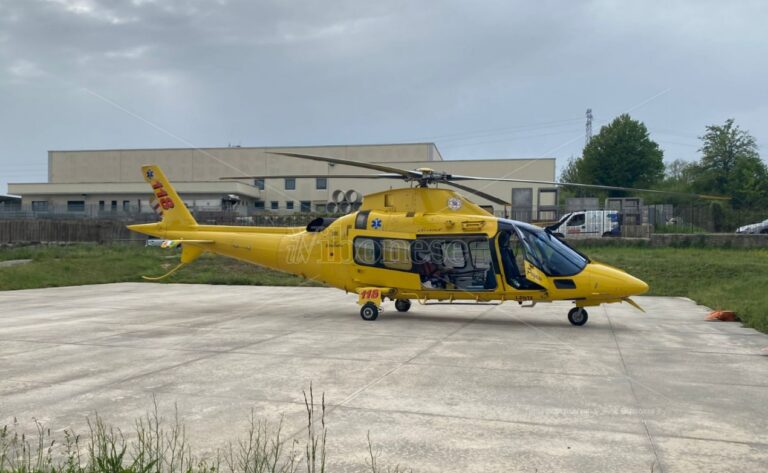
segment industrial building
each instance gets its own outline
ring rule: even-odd
[[[311,161],[271,154],[275,152],[293,152],[384,164],[406,169],[427,168],[455,174],[553,181],[555,177],[555,158],[514,159],[444,160],[434,143],[408,143],[404,144],[291,147],[252,147],[49,151],[48,183],[10,183],[8,193],[22,196],[21,209],[38,215],[61,214],[100,216],[153,212],[150,192],[140,170],[143,164],[159,164],[192,211],[233,211],[241,215],[269,213],[318,212],[335,211],[337,206],[327,204],[340,201],[342,195],[362,195],[408,184],[395,180],[338,178],[333,176],[372,173],[360,168]],[[471,194],[467,197],[499,215],[510,210],[518,220],[552,219],[558,193],[553,187],[533,184],[486,182],[468,182],[467,184],[509,202],[509,209],[504,209]],[[306,174],[326,176],[317,178],[269,177]],[[231,176],[265,176],[257,179],[220,180]],[[343,211],[354,206],[341,206]]]

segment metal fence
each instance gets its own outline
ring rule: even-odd
[[[599,204],[596,199],[575,202],[571,201],[567,205],[551,206],[537,212],[510,207],[504,210],[496,209],[494,215],[543,225],[555,223],[569,212],[584,210],[617,210],[620,214],[622,227],[633,227],[638,237],[653,233],[733,233],[739,227],[768,219],[768,209],[735,210],[716,204],[688,204],[684,205],[662,204],[630,206],[619,208]],[[83,220],[120,222],[121,224],[153,222],[159,220],[158,216],[147,208],[140,209],[134,206],[107,207],[96,205],[87,205],[74,208],[66,206],[35,208],[26,206],[0,207],[0,220],[9,221],[29,220],[38,221],[74,221]],[[278,213],[266,210],[247,209],[243,207],[228,210],[206,207],[191,207],[190,210],[200,224],[272,226],[302,226],[318,216],[330,216],[322,213],[310,212]]]

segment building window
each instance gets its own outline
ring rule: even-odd
[[[327,178],[316,178],[316,189],[319,190],[326,190],[327,188]]]
[[[254,180],[254,186],[259,190],[264,190],[265,188],[265,179],[261,178],[259,178]]]
[[[48,210],[48,201],[32,201],[31,206],[32,204],[32,211],[35,212],[47,212]]]
[[[279,207],[279,202],[277,201],[271,201],[270,206],[271,209],[273,210],[277,210]]]
[[[326,204],[315,204],[315,212],[320,213],[324,213],[327,211],[327,207]]]
[[[286,201],[286,209],[291,210],[295,209],[294,208],[294,202],[292,201]]]
[[[310,212],[311,210],[311,202],[309,201],[301,201],[300,204],[300,211],[303,212]]]
[[[116,212],[117,208],[117,202],[118,201],[115,200],[111,201],[111,210],[112,212]]]
[[[102,211],[102,213],[105,209],[105,201],[101,200],[100,202],[99,200],[99,211]]]
[[[85,210],[85,202],[81,200],[79,201],[68,201],[67,204],[67,211],[70,212],[84,212]]]
[[[124,212],[128,212],[130,209],[130,201],[128,200],[124,200],[122,204],[122,207]]]
[[[294,178],[285,178],[285,184],[284,186],[285,190],[295,190],[296,186],[296,179]]]
[[[263,201],[255,201],[254,206],[256,210],[264,210],[265,208],[265,202]]]

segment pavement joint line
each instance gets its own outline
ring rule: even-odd
[[[218,354],[231,352],[232,348],[219,350],[201,349],[190,349],[166,347],[153,347],[129,345],[101,344],[88,341],[66,342],[55,342],[35,340],[13,339],[12,341],[24,342],[37,344],[50,345],[53,347],[60,346],[75,346],[92,347],[121,349],[139,351],[144,351],[148,349],[166,351],[189,353],[197,353]],[[23,352],[16,353],[11,355],[27,353],[46,349],[51,347],[43,347]],[[237,349],[249,346],[248,344],[244,345],[241,344],[236,347]],[[263,340],[266,341],[279,337],[278,336]],[[247,352],[237,352],[240,353],[249,353]],[[255,344],[250,341],[249,344]],[[1,359],[6,356],[0,356]]]
[[[555,336],[540,328],[530,324],[523,320],[521,320],[522,323],[534,329],[555,340],[559,340],[562,345],[568,348],[575,353],[589,353],[586,349],[574,346],[564,341],[560,340]],[[618,375],[632,381],[632,379],[628,374],[623,356],[621,353],[617,339],[614,332],[613,338],[617,353],[624,368],[624,372],[614,370]],[[675,401],[662,393],[638,381],[634,380],[634,383],[644,388],[650,392],[659,396],[671,403],[675,403]],[[603,312],[607,319],[609,325],[611,325],[607,307],[603,304],[602,308]],[[703,410],[686,408],[689,411],[693,413],[709,413]],[[633,394],[634,396],[634,385],[631,385]],[[637,403],[637,397],[635,396],[636,401]]]
[[[569,424],[545,423],[518,420],[498,419],[414,411],[398,409],[381,409],[332,403],[325,404],[335,409],[388,413],[439,418],[444,418],[514,425],[522,425],[536,427],[572,430],[577,431],[586,431],[594,433],[615,433],[638,436],[643,436],[643,433],[634,432],[617,429],[597,429]],[[159,389],[148,390],[139,388],[135,389],[119,387],[112,387],[111,390],[133,394],[138,394],[172,396],[188,398],[205,398],[241,401],[246,403],[251,402],[259,402],[300,406],[304,406],[304,400],[279,399],[267,397],[254,397],[245,399],[241,397],[216,394],[199,395],[186,393],[181,393]],[[756,442],[748,442],[715,438],[661,434],[656,438],[690,440],[708,442],[717,442],[749,446],[759,448],[768,447],[768,443]],[[15,382],[24,382],[49,387],[68,383],[49,383],[37,381],[27,381],[11,380]],[[92,391],[88,389],[79,394],[83,394]],[[86,385],[74,385],[89,388]],[[299,433],[304,429],[300,429]]]
[[[326,405],[335,409],[388,413],[439,418],[444,418],[514,425],[522,425],[536,427],[572,430],[577,431],[586,431],[594,433],[615,433],[638,436],[643,436],[643,433],[634,432],[617,429],[597,429],[581,426],[576,426],[569,424],[554,424],[518,420],[496,419],[404,410],[400,409],[379,409],[345,404],[327,403]],[[189,398],[205,398],[242,401],[246,403],[251,402],[259,402],[300,406],[304,406],[304,400],[279,399],[267,397],[257,397],[245,399],[241,397],[216,394],[199,395],[154,389],[153,390],[112,387],[111,390],[135,394],[144,394],[149,395],[156,394]],[[659,434],[656,438],[689,440],[707,442],[716,442],[747,446],[757,448],[763,448],[768,447],[768,443],[758,442],[748,442],[735,440],[679,435]],[[50,383],[31,380],[27,381],[11,380],[15,382],[23,382],[48,387],[53,387],[61,383]],[[90,392],[90,388],[79,394]],[[75,386],[90,387],[84,385]]]
[[[626,379],[629,384],[631,393],[634,399],[637,410],[637,414],[643,426],[650,444],[652,452],[655,458],[655,462],[659,467],[660,473],[664,473],[664,468],[659,456],[654,440],[642,411],[642,406],[637,395],[634,385],[634,381],[630,376],[619,345],[618,340],[615,334],[611,320],[606,307],[602,306],[602,310],[614,335],[614,341],[624,372]]]
[[[447,368],[473,370],[507,372],[519,373],[540,374],[552,376],[579,377],[602,378],[621,379],[625,377],[619,375],[588,373],[574,373],[539,370],[531,370],[512,368],[502,368],[479,366],[462,366],[429,362],[412,362],[411,364],[415,366],[426,366]]]
[[[615,334],[611,320],[609,316],[607,307],[604,305],[601,307],[613,334],[614,343],[624,369],[623,377],[627,379],[630,389],[632,395],[638,408],[643,408],[640,404],[634,388],[635,384],[643,387],[649,391],[662,397],[672,403],[675,402],[667,396],[639,382],[632,379],[629,375],[619,346],[618,339]],[[644,418],[641,414],[639,417],[646,430],[652,450],[660,467],[662,473],[663,471],[653,439]],[[520,321],[526,325],[549,336],[554,339],[559,340],[554,336],[549,334],[540,328],[530,324],[523,320]],[[577,353],[585,350],[573,346],[566,342],[562,341],[562,344]],[[703,413],[707,413],[707,411],[687,408],[690,412]]]
[[[457,328],[443,337],[436,340],[428,346],[414,355],[409,359],[402,362],[398,362],[395,366],[388,370],[382,375],[359,388],[340,402],[329,409],[326,410],[326,414],[330,415],[334,410],[353,400],[363,392],[374,386],[406,365],[419,356],[427,352],[451,336],[472,323],[478,318],[492,310],[496,306],[491,306],[490,308],[481,312],[473,319],[467,321]],[[286,441],[294,438],[307,429],[303,427],[286,437]]]
[[[493,310],[494,306],[493,306],[488,309],[483,311],[473,319],[469,320],[444,336],[436,340],[426,347],[418,352],[408,359],[402,362],[400,362],[394,367],[378,378],[365,385],[340,402],[339,405],[343,405],[352,400],[369,388],[377,384],[387,377],[394,373],[404,366],[411,363],[415,359],[431,350],[453,335],[472,323],[483,315]]]
[[[514,425],[519,425],[557,429],[565,429],[580,432],[586,431],[592,433],[616,433],[644,437],[644,433],[639,431],[634,432],[617,429],[599,429],[570,424],[536,422],[530,421],[480,417],[433,413],[420,411],[412,411],[400,409],[380,409],[358,406],[346,405],[336,405],[335,407],[341,410],[347,409],[350,410],[420,416],[435,418],[442,418],[460,420],[466,420],[478,422],[485,422]]]
[[[252,343],[235,347],[230,350],[219,352],[206,353],[204,356],[198,357],[173,365],[172,365],[155,370],[139,374],[105,384],[104,387],[108,387],[113,386],[119,383],[122,383],[158,373],[188,365],[201,360],[212,358],[219,355],[227,353],[235,349],[253,345],[285,336],[287,334],[283,334],[273,337]]]

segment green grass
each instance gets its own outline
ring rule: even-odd
[[[83,436],[67,428],[57,431],[37,421],[33,432],[22,430],[15,418],[13,424],[0,427],[0,473],[294,473],[301,470],[310,473],[328,473],[327,428],[325,396],[315,400],[310,384],[309,394],[305,393],[306,423],[303,430],[287,435],[281,422],[274,426],[255,418],[252,411],[245,434],[217,448],[213,454],[199,457],[186,435],[186,426],[175,409],[172,419],[161,418],[156,400],[153,409],[143,416],[134,420],[132,432],[108,424],[97,414],[86,418],[87,432]],[[403,473],[410,471],[399,466],[384,466],[379,462],[380,450],[374,449],[369,431],[367,458],[361,460],[361,470],[373,473]]]
[[[615,245],[580,248],[593,259],[619,267],[644,280],[650,285],[650,295],[688,297],[711,308],[734,310],[744,323],[768,334],[768,274],[768,249],[658,248],[652,248],[640,243],[634,246],[616,240]],[[141,281],[141,275],[159,275],[173,267],[178,260],[178,252],[132,245],[96,245],[80,244],[67,246],[39,246],[8,249],[0,249],[0,260],[33,259],[29,264],[0,269],[0,289],[19,289],[132,281]],[[199,260],[168,278],[166,282],[183,283],[265,285],[318,285],[313,282],[214,255],[204,255]]]
[[[174,267],[178,262],[179,250],[166,250],[154,247],[144,247],[140,245],[111,245],[77,244],[65,246],[34,246],[0,249],[0,261],[19,259],[33,259],[27,264],[0,269],[0,290],[7,290],[122,282],[142,281],[141,275],[155,276],[163,274]],[[206,253],[198,261],[178,271],[164,282],[187,283],[291,286],[300,284],[310,286],[319,284],[298,277],[269,270],[234,260]]]
[[[688,234],[709,233],[704,229],[696,226],[683,224],[673,224],[669,225],[656,225],[654,231],[655,233],[674,234]]]
[[[733,310],[746,325],[768,333],[768,254],[768,249],[665,248],[635,247],[583,247],[579,249],[592,259],[618,267],[644,280],[651,287],[648,295],[663,296],[682,296],[691,298],[698,303],[712,308]]]

